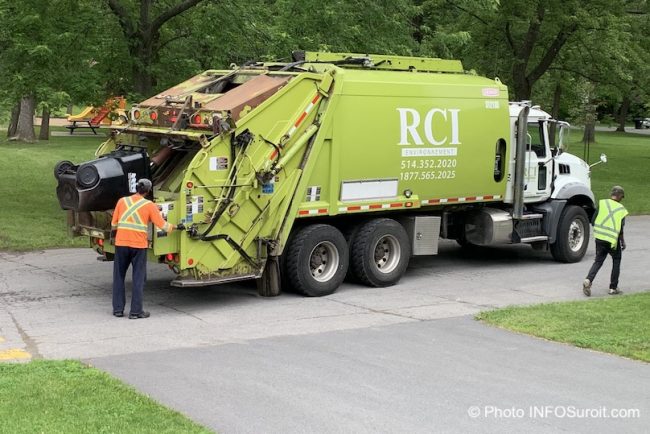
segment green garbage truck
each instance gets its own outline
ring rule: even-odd
[[[458,60],[344,53],[295,52],[291,63],[251,62],[225,70],[208,70],[131,108],[129,125],[115,132],[96,150],[96,159],[79,164],[63,160],[54,169],[60,206],[68,212],[68,223],[74,236],[86,236],[103,260],[113,259],[110,222],[116,200],[134,192],[137,178],[151,178],[154,188],[151,197],[169,223],[183,223],[186,229],[168,234],[150,228],[149,260],[167,264],[176,275],[172,286],[203,286],[256,278],[260,295],[272,296],[289,287],[310,297],[333,293],[346,277],[371,287],[397,284],[413,255],[436,255],[440,239],[452,239],[465,246],[485,246],[523,243],[546,250],[559,262],[581,261],[589,240],[589,219],[595,209],[588,164],[566,150],[567,125],[527,102],[509,102],[506,85],[465,71]]]

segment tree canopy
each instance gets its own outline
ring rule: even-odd
[[[557,116],[577,118],[589,89],[588,105],[596,107],[598,116],[614,118],[622,128],[631,117],[650,115],[650,3],[646,0],[377,0],[246,0],[55,0],[47,2],[28,0],[19,2],[0,1],[0,121],[23,116],[27,124],[37,108],[47,109],[66,103],[97,103],[112,95],[124,95],[136,101],[172,85],[200,71],[252,60],[285,60],[297,49],[425,56],[462,59],[465,68],[489,77],[497,76],[509,86],[512,99],[533,99],[544,104]],[[17,137],[24,140],[34,140],[33,130]]]

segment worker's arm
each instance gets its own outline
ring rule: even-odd
[[[149,209],[150,219],[153,224],[160,229],[165,231],[165,232],[169,233],[173,231],[175,227],[171,224],[165,221],[161,213],[156,205],[153,202],[149,204]]]
[[[117,229],[117,225],[124,211],[124,206],[125,206],[123,198],[122,198],[118,200],[118,201],[113,212],[112,220],[111,225],[112,230],[116,230]]]
[[[117,232],[117,226],[120,219],[124,212],[126,205],[123,198],[118,200],[118,201],[113,212],[112,218],[110,235],[109,239],[111,244],[113,244],[116,238]]]
[[[619,235],[619,242],[622,250],[625,250],[626,246],[626,244],[624,238],[624,233],[625,217],[621,222],[621,229]]]
[[[595,209],[593,214],[592,215],[590,223],[593,226],[595,223],[595,221],[599,211],[598,206]]]

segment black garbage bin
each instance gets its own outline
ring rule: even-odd
[[[642,129],[643,123],[643,118],[634,118],[634,128],[637,129]]]

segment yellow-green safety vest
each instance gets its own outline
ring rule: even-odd
[[[599,208],[598,213],[594,222],[594,237],[597,239],[609,242],[613,248],[617,248],[618,239],[622,225],[622,221],[628,214],[628,212],[624,206],[615,200],[609,199],[604,199],[599,201]]]

